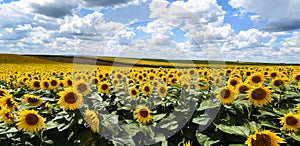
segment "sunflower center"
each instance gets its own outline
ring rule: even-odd
[[[37,103],[39,100],[40,99],[34,98],[28,98],[28,102],[31,103]]]
[[[145,92],[150,92],[150,87],[149,86],[145,86],[144,89]]]
[[[291,116],[290,116],[286,118],[286,124],[290,126],[292,126],[298,123],[298,121],[295,117]]]
[[[44,87],[48,88],[49,87],[49,83],[48,82],[44,82]]]
[[[55,80],[53,80],[49,83],[53,86],[55,86],[59,83]]]
[[[37,81],[36,80],[33,84],[34,87],[39,88],[40,87],[40,83]]]
[[[188,84],[184,84],[183,87],[184,89],[188,89],[189,87],[189,85]]]
[[[260,88],[257,89],[256,89],[251,93],[251,97],[255,100],[262,100],[266,97],[267,93],[264,89]]]
[[[175,84],[177,81],[176,77],[175,79],[174,77],[171,81],[172,84]]]
[[[133,95],[137,95],[137,94],[136,90],[131,90],[131,94]]]
[[[273,72],[275,73],[271,73],[270,75],[273,79],[274,78],[277,76],[277,73]]]
[[[99,80],[98,82],[98,79],[93,79],[92,82],[94,84],[98,84]]]
[[[141,109],[140,111],[140,115],[144,118],[146,118],[148,115],[148,110],[146,109]]]
[[[294,78],[297,80],[300,80],[300,75],[298,75]]]
[[[15,105],[14,104],[11,100],[11,98],[8,98],[6,101],[6,105],[11,108]]]
[[[78,98],[76,94],[72,92],[69,93],[67,93],[64,98],[64,99],[67,103],[71,104],[75,103]]]
[[[220,96],[224,99],[226,99],[230,97],[230,90],[226,89],[222,89],[220,93]]]
[[[87,86],[84,84],[82,83],[78,85],[77,89],[81,92],[83,92],[87,90]]]
[[[0,96],[4,96],[4,94],[5,92],[0,90]]]
[[[274,83],[275,86],[281,86],[283,83],[283,81],[281,80],[275,80]]]
[[[257,133],[256,138],[257,139],[252,141],[252,146],[271,146],[271,140],[269,136],[265,134],[262,134],[258,135]]]
[[[31,113],[25,116],[27,117],[25,119],[27,124],[30,125],[36,125],[37,124],[39,120],[36,114],[33,114]]]
[[[101,87],[102,90],[107,90],[108,89],[108,85],[107,84],[103,84]]]
[[[69,86],[72,86],[72,81],[70,80],[68,80],[67,83]]]
[[[230,83],[230,85],[235,86],[239,83],[235,80],[231,80]]]
[[[165,87],[160,87],[160,93],[164,94],[166,91]]]
[[[243,87],[242,85],[239,89],[239,92],[243,94],[246,94],[246,90],[247,91],[250,89],[248,87],[243,85]]]
[[[261,82],[262,78],[261,80],[261,77],[257,76],[254,76],[252,79],[252,80],[254,83],[258,83]]]

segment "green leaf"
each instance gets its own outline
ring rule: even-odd
[[[164,121],[160,123],[165,123],[161,125],[160,128],[165,128],[169,130],[175,130],[178,126],[178,122],[176,121]]]
[[[159,114],[157,115],[153,115],[152,118],[154,122],[158,121],[164,118],[167,114]]]
[[[287,134],[295,140],[298,141],[300,141],[300,136],[299,135],[289,134]]]
[[[217,128],[226,133],[235,135],[242,136],[247,138],[250,133],[250,129],[248,127],[244,126],[229,126],[221,124],[220,125],[216,125]]]
[[[14,127],[11,127],[9,130],[1,132],[0,135],[3,134],[13,133],[18,132],[18,129]]]
[[[200,111],[208,109],[215,108],[220,106],[220,103],[219,102],[215,102],[210,99],[206,100],[205,100],[201,102],[199,108],[197,108],[197,111]]]
[[[191,121],[194,123],[201,125],[206,125],[209,121],[210,120],[212,119],[209,117],[205,114],[206,115],[200,115],[200,117],[195,118]]]
[[[204,145],[205,142],[210,139],[210,137],[201,133],[197,130],[196,133],[196,137],[198,141],[201,145]]]
[[[204,144],[204,146],[210,146],[214,144],[219,142],[221,140],[213,140],[207,139]]]

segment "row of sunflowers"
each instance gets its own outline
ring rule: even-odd
[[[300,68],[296,66],[216,66],[206,66],[194,68],[149,68],[79,65],[75,64],[53,63],[28,63],[24,64],[12,63],[0,64],[0,145],[165,145],[229,145],[233,146],[244,145],[254,146],[279,145],[298,145],[300,138],[299,134],[300,122],[300,104],[299,94]]]

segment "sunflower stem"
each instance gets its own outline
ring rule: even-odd
[[[251,105],[248,110],[248,120],[250,120],[252,112],[253,105]]]
[[[278,108],[280,108],[282,98],[282,94],[280,89],[279,94],[279,99],[278,104]]]

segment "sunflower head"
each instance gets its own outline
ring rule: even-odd
[[[81,94],[80,94],[72,89],[67,89],[67,90],[59,92],[60,100],[59,98],[58,104],[64,107],[64,110],[73,110],[78,109],[79,104],[82,102],[82,98]]]
[[[147,106],[138,106],[136,110],[134,112],[134,118],[138,120],[138,121],[144,125],[151,120],[152,116],[151,117],[151,112],[148,108]]]
[[[35,90],[35,91],[40,89],[41,88],[41,84],[39,80],[32,80],[30,84],[30,88],[33,90]]]
[[[217,94],[217,97],[219,101],[223,104],[228,104],[232,103],[235,98],[235,93],[233,89],[231,88],[233,87],[228,86],[227,87],[221,88],[219,90]]]
[[[24,97],[23,102],[24,104],[29,103],[30,106],[40,106],[42,103],[42,98],[41,100],[40,96],[30,95],[31,94],[26,94],[22,97]]]
[[[295,115],[291,112],[287,113],[289,114],[284,114],[284,117],[278,118],[282,121],[280,121],[281,125],[283,125],[283,129],[289,131],[297,132],[300,127],[300,117],[299,115]]]
[[[265,130],[260,132],[256,131],[256,133],[252,135],[249,135],[245,144],[249,146],[279,146],[279,143],[285,143],[283,138],[280,138],[277,134],[272,132],[269,130]]]
[[[109,82],[105,81],[103,82],[101,82],[98,86],[98,91],[102,93],[108,93],[110,90],[111,86]]]
[[[79,93],[80,93],[85,96],[86,95],[90,93],[91,92],[90,87],[88,84],[89,83],[87,83],[83,80],[79,80],[75,82],[74,85],[74,91],[78,92]]]
[[[41,83],[41,89],[46,90],[52,89],[51,88],[51,84],[50,86],[49,80],[42,80]]]
[[[142,92],[146,95],[150,95],[152,92],[152,88],[150,84],[151,83],[146,83],[142,85],[141,88]]]
[[[239,95],[240,94],[247,94],[247,91],[250,90],[251,87],[247,84],[243,83],[241,84],[239,84],[236,89]]]
[[[165,97],[167,95],[168,91],[168,89],[166,85],[162,84],[160,85],[158,85],[157,90],[158,95],[161,97]]]
[[[86,124],[87,122],[88,128],[89,126],[94,133],[96,132],[99,132],[99,119],[95,111],[91,110],[85,110],[84,115],[85,119],[84,117]]]
[[[0,121],[4,121],[4,122],[6,125],[10,125],[14,123],[15,122],[15,118],[11,111],[10,109],[9,111],[9,109],[5,107],[1,107],[0,114],[1,118],[0,116]]]
[[[239,78],[230,78],[227,83],[228,86],[236,87],[241,81]]]
[[[247,94],[247,97],[250,102],[254,104],[254,106],[260,106],[265,105],[273,101],[273,99],[271,93],[271,91],[266,87],[260,86],[255,88],[254,88],[250,90]]]
[[[272,80],[272,85],[276,87],[280,87],[284,85],[285,83],[286,85],[286,80],[282,78],[276,78]]]
[[[136,97],[139,95],[139,90],[134,87],[131,87],[129,90],[129,92],[130,96],[135,98]]]
[[[199,78],[198,77],[197,82],[195,85],[197,89],[201,90],[205,90],[209,88],[209,85],[207,80],[203,78]]]
[[[21,130],[32,133],[32,134],[37,132],[40,131],[43,126],[45,126],[44,119],[43,117],[39,115],[37,111],[31,110],[25,110],[18,113],[19,117],[16,124],[19,130]]]
[[[5,105],[8,109],[13,110],[17,109],[18,108],[18,104],[13,98],[11,94],[5,94],[4,97],[0,98],[0,104],[5,107]]]
[[[54,89],[58,87],[59,85],[59,80],[55,78],[51,78],[49,81],[50,87],[52,89]]]
[[[259,72],[253,74],[249,77],[248,78],[248,82],[255,85],[262,85],[263,84],[265,79],[264,78],[263,74]]]

